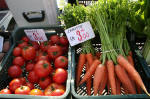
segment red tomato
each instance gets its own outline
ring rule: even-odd
[[[51,94],[51,96],[60,96],[64,94],[66,92],[62,89],[55,89]]]
[[[28,86],[31,90],[34,89],[34,84],[29,82],[26,82],[25,86]]]
[[[28,37],[26,36],[25,36],[20,39],[26,42],[29,42],[30,41]]]
[[[67,78],[67,74],[68,74],[66,70],[61,68],[57,68],[53,77],[53,81],[59,84],[62,84],[66,82]]]
[[[50,61],[49,60],[49,58],[47,53],[45,52],[40,52],[37,57],[37,61],[44,60]]]
[[[6,89],[2,89],[0,92],[0,94],[11,94],[11,91],[9,89],[5,88]]]
[[[29,45],[27,44],[29,43],[22,41],[20,41],[18,45],[18,47],[23,48]]]
[[[13,92],[22,85],[21,81],[17,78],[13,79],[9,84],[9,89]]]
[[[36,49],[34,50],[38,50],[40,45],[37,43],[39,42],[33,41],[30,42],[31,46],[32,46]]]
[[[62,53],[62,48],[60,46],[56,45],[54,46],[52,46],[48,48],[48,56],[52,59],[54,59],[62,55],[63,51]]]
[[[41,78],[39,82],[40,87],[43,89],[45,89],[48,85],[52,83],[52,81],[50,77],[45,77],[47,78]]]
[[[30,47],[27,47],[23,48],[22,53],[23,58],[27,60],[31,60],[35,58],[36,52],[34,47],[28,46]]]
[[[28,77],[27,77],[29,82],[34,83],[38,83],[39,82],[39,78],[36,74],[35,71],[31,71],[30,73],[29,71]]]
[[[28,95],[30,92],[30,88],[27,86],[21,86],[15,90],[15,94],[17,94]]]
[[[13,59],[13,63],[14,65],[23,66],[25,63],[25,61],[23,57],[19,56],[18,56]]]
[[[35,65],[34,70],[37,76],[41,78],[42,77],[47,77],[52,71],[52,67],[50,63],[47,61],[45,60],[42,60],[38,61]]]
[[[49,49],[48,48],[50,45],[49,41],[44,41],[46,42],[41,42],[40,45],[40,49],[45,52]]]
[[[8,75],[13,78],[15,78],[21,76],[22,72],[21,68],[19,68],[21,67],[17,65],[13,65],[9,67],[8,70]]]
[[[19,47],[15,47],[13,50],[13,55],[16,56],[20,56],[22,52],[22,49]]]
[[[60,42],[60,37],[57,35],[51,35],[53,36],[49,36],[51,37],[49,38],[53,45],[54,44],[59,44]]]
[[[40,96],[44,95],[42,91],[39,89],[32,89],[29,94],[32,95]]]
[[[31,62],[27,63],[26,67],[25,68],[27,72],[32,71],[34,67],[35,64],[33,63],[29,63]]]
[[[50,96],[52,92],[56,89],[63,89],[65,91],[66,90],[65,86],[60,84],[54,83],[50,84],[44,91],[44,95],[46,96]]]
[[[24,77],[20,77],[19,80],[21,81],[22,85],[26,84],[26,79]]]
[[[67,54],[68,50],[68,46],[62,46],[63,54]]]
[[[56,58],[54,64],[56,68],[67,68],[68,64],[68,59],[64,56],[60,56]]]
[[[69,43],[68,39],[64,36],[63,36],[61,37],[60,38],[60,43],[65,46],[68,46],[69,44]]]

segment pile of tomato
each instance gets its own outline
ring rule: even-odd
[[[66,87],[65,87],[68,74],[67,70],[68,66],[68,57],[67,59],[68,47],[69,43],[66,37],[57,35],[54,35],[50,36],[48,41],[40,42],[30,41],[27,36],[22,37],[18,44],[17,45],[13,50],[13,54],[14,58],[13,59],[12,64],[8,69],[8,74],[12,79],[9,83],[8,87],[0,91],[0,94],[17,94],[32,95],[51,96],[59,96],[64,94],[66,89]],[[23,74],[24,73],[27,75],[23,76]],[[34,87],[36,86],[34,85],[38,86],[40,87]]]

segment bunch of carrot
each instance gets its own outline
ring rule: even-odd
[[[93,83],[94,95],[95,95],[99,94],[100,96],[107,86],[107,88],[108,93],[111,92],[110,94],[114,95],[121,94],[121,91],[124,90],[124,94],[135,94],[139,93],[140,94],[142,90],[148,95],[150,96],[139,74],[134,67],[134,64],[131,51],[126,38],[126,25],[128,9],[128,0],[99,0],[94,6],[95,14],[94,12],[92,18],[93,16],[92,22],[96,28],[99,34],[101,40],[102,48],[102,53],[101,58],[95,58],[96,55],[89,53],[83,54],[82,52],[79,56],[79,58],[76,71],[76,86],[79,86],[86,82],[87,94],[91,95],[91,86],[92,75],[94,75]],[[82,70],[84,66],[85,64],[86,66],[86,72],[83,78],[81,79]]]

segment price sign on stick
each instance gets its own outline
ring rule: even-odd
[[[28,30],[24,30],[24,31],[28,37],[31,41],[47,41],[47,38],[43,29],[26,29]]]
[[[95,37],[95,35],[91,26],[90,22],[85,22],[80,24],[65,30],[65,32],[69,41],[70,45],[73,46],[86,41]]]

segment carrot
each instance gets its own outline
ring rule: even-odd
[[[116,94],[119,95],[121,94],[121,89],[120,85],[120,81],[116,76]]]
[[[93,57],[92,53],[88,53],[87,55],[86,53],[86,59],[90,67],[92,65],[93,61]]]
[[[115,95],[116,95],[116,88],[115,75],[114,65],[112,60],[108,60],[106,64],[107,64],[108,76],[109,81],[111,89],[112,94]]]
[[[91,89],[92,79],[90,79],[92,78],[88,79],[86,83],[87,93],[89,95],[91,95]],[[88,62],[86,64],[86,73],[89,68],[90,68]]]
[[[99,87],[100,83],[101,85],[102,79],[104,76],[105,71],[106,67],[107,66],[105,66],[101,64],[97,66],[94,76],[93,86],[94,90],[94,95],[97,95]]]
[[[132,56],[128,55],[127,58],[128,62],[133,66],[134,66],[134,62]]]
[[[140,94],[142,93],[141,90],[140,86],[139,86],[136,84],[137,93]]]
[[[136,91],[132,85],[132,84],[125,70],[124,71],[124,67],[123,69],[120,65],[116,65],[115,67],[115,71],[117,76],[123,85],[124,86],[127,88],[128,92],[132,94],[136,94]]]
[[[94,73],[97,67],[101,62],[100,61],[96,59],[96,61],[95,59],[87,72],[86,72],[83,78],[80,82],[79,85],[83,84],[83,83],[89,79]]]
[[[130,76],[131,74],[131,76],[134,80],[143,90],[146,94],[150,96],[150,95],[147,90],[139,74],[131,64],[121,55],[118,55],[117,60],[118,63],[127,71]]]
[[[103,78],[101,83],[99,87],[99,94],[102,95],[103,90],[104,90],[107,83],[108,78],[108,74],[107,69],[105,69]]]
[[[86,58],[84,53],[81,53],[79,57],[77,68],[77,72],[76,75],[77,73],[76,80],[76,84],[78,87],[80,79],[80,78],[84,64],[85,64]]]

